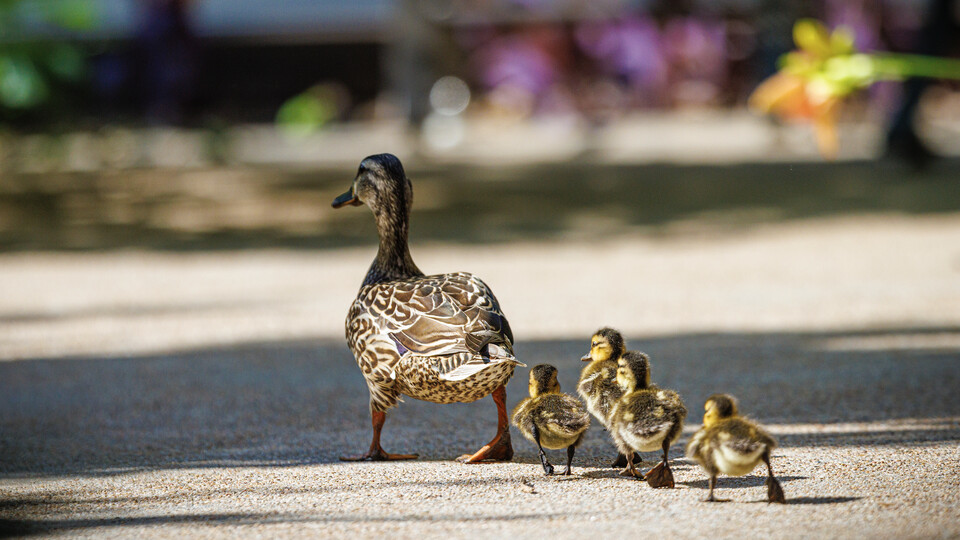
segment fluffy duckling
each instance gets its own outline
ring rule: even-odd
[[[648,358],[641,354],[626,352],[618,361],[617,380],[624,392],[623,396],[614,406],[610,414],[611,432],[620,452],[627,457],[627,464],[621,475],[639,477],[633,458],[633,451],[647,452],[662,449],[663,455],[661,462],[644,475],[645,480],[654,488],[666,487],[673,488],[675,484],[668,462],[669,447],[680,436],[687,411],[678,394],[672,390],[659,388],[650,384],[650,367]]]
[[[571,464],[575,451],[590,423],[589,415],[580,401],[569,395],[561,393],[557,375],[558,371],[553,365],[541,364],[531,368],[529,382],[529,397],[521,401],[513,411],[512,422],[524,436],[537,444],[542,465],[547,475],[553,474],[554,469],[547,459],[544,449],[567,449],[567,462],[564,475],[571,475]]]
[[[783,490],[773,474],[770,462],[770,453],[776,446],[776,441],[764,430],[755,423],[739,415],[737,399],[728,394],[715,394],[708,398],[704,407],[703,427],[695,434],[688,444],[686,451],[687,457],[697,461],[710,476],[707,502],[717,502],[722,500],[714,498],[714,491],[719,473],[731,476],[742,476],[751,472],[762,461],[767,465],[768,477],[766,483],[768,494],[768,502],[785,503]]]
[[[611,431],[609,423],[610,412],[614,405],[623,395],[623,390],[617,382],[616,375],[618,367],[617,361],[625,353],[625,342],[620,332],[607,326],[599,330],[592,336],[589,353],[580,359],[585,362],[590,362],[582,369],[577,389],[578,393],[586,404],[587,410],[603,424],[607,431]],[[625,455],[619,454],[612,467],[624,467],[628,463]],[[634,461],[640,461],[640,455],[634,455]]]

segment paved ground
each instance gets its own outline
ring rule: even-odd
[[[474,404],[443,406],[408,400],[389,416],[383,441],[388,451],[419,451],[422,459],[410,463],[344,464],[336,457],[363,449],[369,442],[366,389],[341,337],[343,314],[373,253],[369,245],[313,251],[123,252],[12,252],[0,257],[0,535],[65,534],[80,536],[300,536],[307,533],[344,537],[387,535],[399,538],[497,536],[573,538],[599,534],[630,538],[647,532],[686,537],[960,537],[960,212],[866,210],[770,220],[752,218],[749,227],[712,227],[744,213],[741,207],[722,214],[673,217],[658,231],[619,226],[616,236],[596,214],[580,216],[577,227],[600,223],[597,235],[561,235],[548,239],[454,243],[435,238],[414,247],[414,256],[425,271],[471,270],[484,277],[497,292],[515,330],[518,355],[530,366],[545,361],[559,366],[563,388],[572,391],[590,332],[606,323],[624,328],[631,346],[652,354],[654,380],[679,391],[691,410],[687,435],[698,423],[703,399],[715,390],[738,394],[746,411],[765,424],[781,439],[773,460],[790,504],[770,507],[763,501],[763,476],[721,480],[720,495],[735,502],[705,505],[705,476],[673,449],[678,489],[654,491],[603,466],[613,454],[604,431],[592,427],[570,478],[544,478],[531,444],[516,435],[517,460],[508,464],[465,466],[450,459],[492,437],[495,407],[489,398]],[[508,387],[508,404],[516,404],[525,389],[525,368]],[[901,185],[900,201],[926,188]]]

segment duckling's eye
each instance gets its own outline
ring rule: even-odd
[[[596,347],[598,346],[598,342],[592,342],[591,347]]]

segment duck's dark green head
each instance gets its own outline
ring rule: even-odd
[[[332,203],[333,208],[340,208],[347,205],[356,205],[366,204],[378,217],[384,209],[391,213],[408,213],[412,202],[412,185],[406,176],[400,160],[394,155],[385,153],[369,156],[361,162],[356,176],[349,190],[336,198]]]
[[[647,355],[634,351],[628,351],[618,358],[618,367],[616,379],[621,388],[626,392],[632,392],[639,388],[647,388],[650,383],[650,364]]]
[[[531,397],[536,397],[542,394],[549,393],[560,393],[560,386],[557,377],[558,371],[554,366],[547,364],[540,364],[533,367],[530,372],[529,386],[528,390]]]
[[[738,400],[733,396],[729,394],[715,394],[708,397],[705,403],[704,426],[709,427],[724,419],[734,417],[739,414],[738,405]]]
[[[620,332],[612,328],[604,327],[596,332],[591,339],[591,345],[589,353],[581,358],[582,361],[604,361],[610,359],[616,360],[623,354],[624,346],[624,341]]]

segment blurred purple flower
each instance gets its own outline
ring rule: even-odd
[[[619,76],[630,85],[645,88],[658,87],[664,85],[667,79],[668,67],[664,57],[660,33],[655,22],[645,17],[638,16],[625,18],[618,21],[590,22],[579,25],[576,29],[575,36],[577,44],[586,55],[598,61],[605,72]]]
[[[495,39],[484,48],[478,51],[475,61],[478,67],[480,81],[483,86],[490,89],[506,84],[525,90],[535,95],[540,95],[555,83],[558,77],[558,70],[554,60],[537,42],[522,35],[511,35]]]

